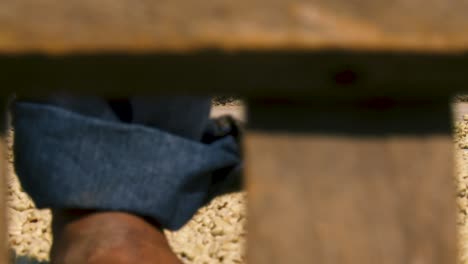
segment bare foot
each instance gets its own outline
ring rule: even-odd
[[[150,264],[181,264],[169,246],[163,232],[140,217],[125,213],[115,212],[54,211],[54,240],[51,255],[51,263],[56,264],[128,264],[133,263]]]

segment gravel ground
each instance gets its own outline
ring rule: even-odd
[[[459,243],[460,263],[464,264],[468,264],[468,115],[463,119],[455,122],[455,134],[454,138],[456,153],[455,151],[456,163],[456,176],[455,178],[457,186],[457,195],[458,215],[457,222],[459,229]]]
[[[218,197],[205,207],[201,208],[194,218],[184,227],[176,232],[165,231],[172,247],[184,263],[245,263],[245,256],[244,251],[246,230],[245,229],[246,215],[245,208],[246,202],[245,193],[236,193]],[[52,240],[50,226],[51,216],[49,210],[38,210],[34,208],[34,204],[22,190],[14,174],[10,173],[8,177],[8,217],[10,225],[8,235],[11,247],[18,255],[28,256],[40,261],[46,261]],[[455,135],[454,140],[456,152],[456,174],[455,178],[458,187],[457,192],[460,257],[460,264],[468,264],[468,115],[466,120],[461,119],[455,122]],[[230,108],[222,107],[215,110],[215,115],[224,114],[228,111],[234,111],[234,115],[243,118],[243,110],[238,107]],[[23,259],[21,263],[30,263]],[[9,160],[13,162],[13,156]]]

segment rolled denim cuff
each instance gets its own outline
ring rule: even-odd
[[[240,166],[239,148],[234,138],[229,135],[220,138],[210,143],[203,143],[178,136],[151,127],[110,121],[82,115],[59,107],[43,104],[18,102],[13,106],[15,135],[15,168],[24,188],[31,196],[39,208],[71,208],[124,211],[156,219],[163,227],[174,230],[185,224],[201,206],[209,200],[212,193],[219,193],[212,188],[221,186],[220,181],[232,181],[232,177],[238,177]]]

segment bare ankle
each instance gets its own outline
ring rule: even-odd
[[[125,213],[115,212],[91,212],[64,220],[63,216],[58,216],[58,223],[54,225],[54,231],[58,235],[54,235],[54,243],[51,256],[51,262],[59,264],[93,264],[97,263],[101,264],[112,263],[118,264],[135,263],[181,263],[171,250],[163,233],[140,217]]]

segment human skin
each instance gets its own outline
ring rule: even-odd
[[[150,264],[182,264],[172,251],[163,232],[156,224],[138,216],[123,212],[110,212],[79,210],[53,210],[53,233],[54,239],[51,254],[51,264],[128,264],[133,263]]]

